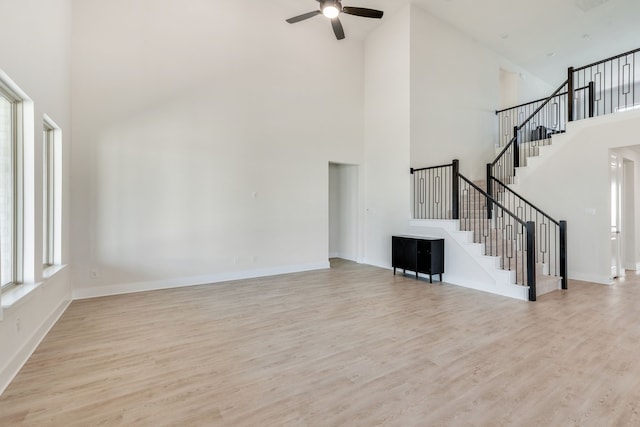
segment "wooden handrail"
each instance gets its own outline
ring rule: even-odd
[[[568,82],[568,80],[564,80],[566,81],[562,83],[560,87],[559,87],[547,98],[545,102],[540,105],[529,117],[523,121],[523,123],[518,126],[518,130],[522,129],[535,115],[555,97],[558,96],[559,93],[564,87]]]

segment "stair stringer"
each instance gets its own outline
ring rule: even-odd
[[[529,287],[514,284],[515,280],[515,272],[498,268],[498,257],[487,256],[483,255],[484,245],[479,243],[473,243],[473,232],[460,230],[459,220],[414,220],[409,220],[410,234],[421,236],[440,237],[445,239],[445,272],[442,280],[451,284],[512,298],[528,301],[528,295]]]

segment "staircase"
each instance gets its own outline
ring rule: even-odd
[[[513,190],[524,168],[534,167],[542,161],[538,156],[543,151],[553,151],[553,135],[566,132],[567,122],[613,113],[621,110],[640,107],[640,96],[635,97],[635,88],[640,85],[640,72],[635,71],[635,62],[640,63],[640,48],[582,67],[568,69],[567,78],[549,97],[496,112],[499,125],[499,152],[495,160],[487,165],[486,180],[472,182],[460,174],[457,159],[450,164],[410,170],[413,176],[413,226],[422,221],[424,226],[439,226],[470,254],[476,253],[477,263],[495,280],[495,289],[487,288],[482,290],[519,298],[513,286],[528,290],[526,299],[534,301],[537,296],[559,289],[567,289],[566,221],[557,221]],[[491,269],[502,271],[504,274],[492,274]]]
[[[556,274],[559,261],[554,250],[552,256],[548,249],[548,236],[542,232],[536,239],[536,223],[532,222],[526,212],[519,212],[526,208],[531,210],[531,205],[523,205],[523,198],[516,199],[507,188],[496,187],[495,193],[499,199],[493,197],[482,188],[493,188],[484,181],[472,182],[459,173],[457,159],[452,164],[412,170],[414,178],[414,219],[422,221],[422,227],[440,227],[445,229],[450,237],[478,262],[493,282],[483,287],[473,286],[474,288],[521,299],[536,300],[537,296],[561,288],[561,278]],[[421,225],[416,220],[412,225]]]
[[[640,107],[640,94],[636,96],[636,89],[640,89],[640,68],[636,69],[635,64],[640,62],[640,48],[577,68],[571,67],[567,70],[567,78],[549,97],[497,111],[499,140],[498,144],[499,154],[491,165],[491,175],[507,185],[517,183],[517,169],[528,165],[530,158],[538,156],[541,148],[552,144],[553,135],[566,132],[566,126],[568,122],[591,118]]]
[[[526,220],[530,219],[516,206],[515,199],[509,197],[508,189],[499,187],[493,192],[496,203],[492,203],[490,198],[480,190],[490,186],[486,180],[477,180],[473,182],[463,182],[463,195],[460,210],[460,220],[462,229],[473,232],[474,242],[483,244],[483,250],[485,255],[497,257],[499,269],[513,272],[512,283],[535,288],[530,291],[530,300],[534,300],[538,296],[561,288],[562,277],[555,275],[550,275],[549,271],[556,271],[550,267],[550,263],[555,261],[555,257],[544,256],[546,240],[544,234],[538,231],[538,239],[535,234],[527,236],[526,226],[518,222],[517,219]],[[534,278],[530,284],[529,269],[534,270]],[[465,200],[464,192],[474,194]],[[534,245],[528,245],[527,239],[533,240]],[[532,224],[536,229],[540,220]],[[531,260],[528,257],[528,251],[532,252]]]
[[[528,268],[526,260],[527,256],[523,234],[513,233],[512,237],[505,234],[498,225],[496,219],[488,219],[487,203],[483,200],[482,202],[475,201],[469,207],[468,212],[461,213],[461,217],[472,217],[471,226],[461,219],[464,228],[473,232],[475,242],[484,244],[484,252],[490,256],[496,256],[499,261],[498,268],[509,271],[513,271],[515,275],[514,283],[526,283]],[[544,258],[535,261],[535,275],[536,297],[560,289],[562,277],[548,274],[552,270]],[[498,190],[495,199],[513,212],[518,210],[511,205],[506,191]],[[487,180],[477,180],[472,183],[479,188],[487,188]]]

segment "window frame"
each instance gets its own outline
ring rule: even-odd
[[[54,208],[55,198],[55,190],[54,186],[55,178],[54,172],[55,168],[54,142],[55,142],[54,128],[45,119],[43,125],[43,188],[42,192],[43,196],[43,230],[42,234],[43,246],[43,267],[49,267],[54,265],[54,256],[55,246],[54,242],[55,236],[55,227],[54,222],[55,212]]]
[[[43,187],[42,191],[43,197],[43,230],[42,234],[43,250],[42,260],[44,269],[61,264],[60,248],[61,220],[60,222],[61,208],[61,129],[45,113],[43,123]]]
[[[11,237],[12,243],[11,281],[3,284],[0,280],[0,290],[4,292],[13,286],[23,282],[24,268],[23,255],[24,257],[24,164],[23,99],[9,88],[0,79],[0,95],[8,101],[11,105],[11,166],[13,206],[11,207],[12,223]]]

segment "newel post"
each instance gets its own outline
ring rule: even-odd
[[[527,239],[526,244],[527,255],[526,253],[527,273],[527,284],[529,287],[529,301],[536,301],[536,269],[535,260],[536,256],[535,233],[535,222],[529,220],[526,224],[526,235]]]
[[[488,163],[486,166],[486,189],[487,193],[491,198],[487,198],[487,219],[492,219],[492,214],[493,204],[491,199],[493,196],[492,169],[492,164]]]
[[[574,120],[574,78],[573,80],[574,68],[569,66],[568,71],[568,75],[567,86],[568,84],[567,93],[567,109],[568,121],[570,122]]]
[[[520,160],[519,149],[519,140],[518,135],[519,131],[518,126],[514,126],[514,135],[513,154],[513,158],[514,176],[515,174],[515,168],[519,167]]]
[[[564,220],[559,221],[560,227],[559,237],[560,263],[560,275],[562,279],[561,283],[564,290],[568,289],[567,264],[567,222],[568,221]]]
[[[459,219],[459,160],[455,158],[452,162],[452,200],[452,219]]]
[[[589,94],[588,115],[589,119],[590,118],[594,117],[595,103],[595,82],[591,81],[590,81],[588,86]]]

